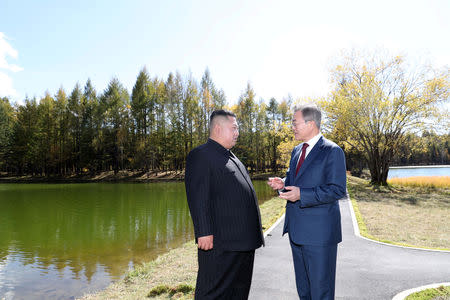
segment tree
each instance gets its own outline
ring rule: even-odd
[[[198,132],[203,135],[202,141],[206,139],[209,135],[209,129],[208,131],[209,122],[209,118],[212,112],[217,109],[221,109],[225,106],[226,100],[223,90],[217,90],[213,82],[208,68],[206,68],[200,84],[201,88],[200,115],[201,125],[197,128],[202,129]]]
[[[393,162],[394,165],[434,165],[438,164],[442,165],[450,163],[450,151],[449,147],[450,141],[450,134],[445,134],[439,135],[433,131],[425,130],[420,135],[416,133],[407,133],[405,136],[405,140],[401,145],[399,150],[394,157]]]
[[[11,160],[18,174],[30,174],[35,175],[40,171],[37,167],[37,163],[39,155],[39,141],[38,137],[39,133],[39,129],[36,125],[39,119],[38,106],[35,98],[31,99],[26,98],[25,101],[25,105],[18,106],[17,117],[17,121],[14,125],[12,141],[13,144],[11,149],[12,151]]]
[[[13,107],[11,106],[8,97],[3,97],[5,98],[0,98],[0,170],[8,171],[8,162],[9,150],[11,146],[14,124],[15,126],[15,112]]]
[[[55,108],[57,132],[57,159],[58,173],[61,175],[66,175],[67,171],[68,163],[71,155],[70,151],[69,142],[69,129],[68,124],[69,114],[67,106],[68,106],[68,100],[64,89],[61,87],[57,92],[55,96],[56,103],[55,104]]]
[[[102,145],[104,157],[103,162],[106,163],[106,167],[111,166],[116,174],[123,167],[126,150],[128,133],[128,123],[129,95],[118,79],[113,78],[110,82],[106,90],[100,98],[100,104],[103,123],[101,133],[104,141]]]
[[[94,116],[95,111],[98,104],[98,99],[94,88],[90,79],[88,79],[86,83],[82,97],[81,106],[81,129],[80,152],[80,163],[82,168],[90,171],[92,173],[95,168],[95,151],[93,141],[97,133]]]
[[[196,128],[195,124],[199,124],[198,116],[200,111],[199,104],[199,98],[200,98],[198,86],[191,74],[187,80],[187,84],[183,100],[183,120],[184,142],[185,158],[193,147],[204,141],[195,140],[194,132]]]
[[[159,169],[165,170],[169,164],[167,157],[167,152],[168,152],[166,140],[167,138],[167,121],[166,114],[168,103],[168,99],[167,88],[163,80],[153,79],[153,84],[155,87],[155,92],[154,97],[156,106],[155,110],[156,122],[156,130],[154,134],[154,139],[153,143],[155,147],[154,169],[161,170]]]
[[[369,168],[371,176],[371,183],[379,185],[386,185],[390,162],[404,140],[406,132],[420,127],[436,113],[438,104],[448,99],[449,95],[449,69],[440,72],[424,66],[419,66],[413,70],[409,69],[405,60],[402,56],[386,57],[379,53],[374,53],[367,55],[353,51],[344,57],[336,65],[332,71],[332,81],[335,87],[328,99],[324,100],[321,104],[326,114],[328,124],[332,129],[333,136],[343,143],[362,152]]]
[[[266,120],[266,110],[267,106],[261,98],[260,103],[256,104],[256,109],[255,113],[256,117],[255,122],[255,130],[254,139],[259,142],[254,144],[255,160],[255,166],[257,172],[265,172],[268,154],[266,150],[268,142],[267,143],[268,136],[266,128],[267,121]]]
[[[281,141],[277,147],[277,151],[279,154],[278,158],[277,163],[285,168],[283,169],[288,169],[291,155],[293,148],[298,145],[298,141],[294,139],[294,135],[292,133],[291,125],[286,122],[283,122],[280,129],[276,132],[278,136]]]
[[[236,152],[246,166],[250,167],[252,173],[255,169],[256,165],[256,150],[255,145],[257,142],[255,138],[255,131],[257,116],[257,105],[255,100],[256,96],[254,91],[249,82],[247,83],[247,87],[244,93],[240,97],[235,111],[240,133],[239,142],[236,146]]]
[[[38,154],[39,158],[38,164],[42,174],[47,176],[52,173],[56,170],[56,140],[57,142],[55,129],[56,127],[54,108],[55,102],[51,95],[47,92],[44,98],[41,99],[38,106],[38,123],[36,124],[39,131],[37,137],[39,142],[38,146],[39,152]]]
[[[148,145],[148,136],[147,134],[149,129],[151,130],[154,120],[154,104],[152,96],[153,92],[149,76],[145,66],[139,73],[132,91],[131,100],[131,114],[133,118],[135,129],[133,135],[134,165],[138,168],[144,168],[147,172],[150,166],[147,157],[151,155]]]
[[[71,148],[70,152],[71,154],[70,165],[72,169],[72,173],[77,173],[78,175],[81,171],[81,155],[80,151],[82,130],[81,124],[84,111],[84,105],[82,105],[82,100],[83,94],[79,84],[77,82],[69,97],[68,102],[68,122],[69,120],[68,128],[69,126]]]
[[[266,148],[268,157],[270,162],[270,167],[272,172],[275,173],[278,171],[278,167],[277,163],[278,153],[277,148],[281,141],[280,137],[277,133],[280,131],[282,122],[278,104],[275,98],[270,98],[269,104],[266,108],[266,121],[267,143]]]
[[[183,102],[184,84],[180,74],[177,72],[175,77],[171,72],[169,75],[166,83],[167,99],[167,115],[169,123],[168,140],[166,144],[168,145],[167,151],[168,157],[172,163],[172,168],[176,170],[181,170],[183,165],[185,156],[184,155],[183,128]]]

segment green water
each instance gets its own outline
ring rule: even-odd
[[[193,239],[193,228],[186,200],[183,182],[160,183],[134,184],[130,183],[60,184],[0,184],[0,299],[70,299],[105,287],[113,281],[121,278],[133,266],[153,259],[158,255],[187,241]],[[260,203],[273,196],[265,182],[254,181]]]

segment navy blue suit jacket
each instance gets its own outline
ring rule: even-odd
[[[322,137],[321,137],[306,158],[296,177],[295,172],[298,160],[301,153],[302,144],[295,147],[292,152],[291,159],[285,182],[285,186],[296,186],[300,188],[300,200],[295,202],[288,201],[286,207],[286,214],[283,234],[288,232],[291,240],[296,244],[305,245],[329,245],[336,244],[342,241],[341,226],[341,219],[338,200],[346,196],[346,174],[345,157],[341,148],[334,143]]]

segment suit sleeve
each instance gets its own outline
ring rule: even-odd
[[[210,167],[208,162],[204,158],[198,150],[189,154],[186,161],[185,178],[185,184],[187,199],[194,227],[195,236],[196,238],[213,234],[213,230],[210,200]]]
[[[315,206],[336,201],[346,196],[346,176],[345,155],[341,148],[337,147],[333,147],[330,154],[327,159],[325,168],[326,172],[325,177],[325,183],[312,188],[300,188],[300,206],[302,208]]]

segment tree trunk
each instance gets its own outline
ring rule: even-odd
[[[389,170],[390,156],[391,158],[392,154],[388,153],[384,156],[380,155],[377,150],[377,153],[373,153],[371,158],[367,159],[368,164],[371,176],[371,184],[378,185],[387,186],[387,178]]]

